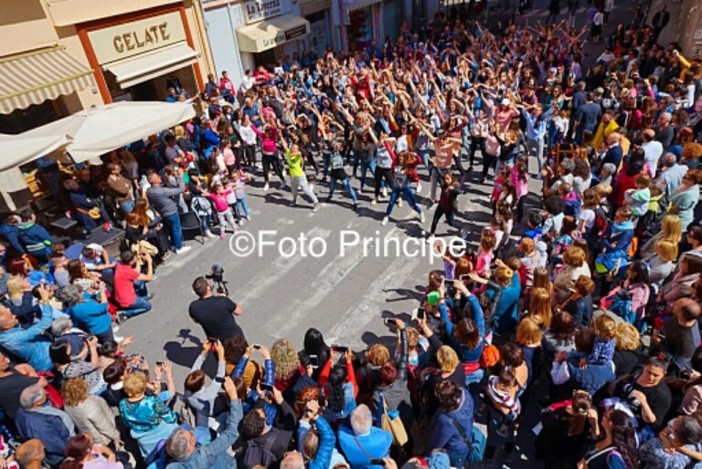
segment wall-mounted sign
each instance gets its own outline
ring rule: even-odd
[[[104,64],[154,50],[186,40],[186,35],[179,11],[148,18],[88,32],[88,36],[100,64]]]
[[[244,12],[246,24],[254,23],[286,13],[290,12],[290,4],[289,0],[248,0],[242,3],[242,8]]]

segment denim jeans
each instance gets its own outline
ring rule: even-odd
[[[239,211],[239,214],[245,216],[243,217],[248,217],[249,215],[249,211],[247,203],[246,197],[242,197],[244,198],[237,198],[236,201],[236,206]]]
[[[133,211],[135,206],[135,202],[133,199],[131,200],[120,204],[120,209],[125,213],[129,213]]]
[[[375,173],[376,162],[374,158],[367,162],[363,161],[360,162],[361,166],[361,171],[360,184],[361,192],[365,184],[366,174],[369,169],[373,173]]]
[[[390,199],[386,211],[386,216],[389,217],[400,195],[401,194],[412,208],[418,213],[421,213],[421,208],[417,205],[415,200],[413,191],[410,186],[406,186],[402,187],[397,187],[393,189],[390,195]]]
[[[347,190],[354,204],[356,204],[358,200],[355,191],[350,183],[350,179],[347,178],[341,181],[344,186]],[[335,191],[337,182],[336,178],[332,177],[329,182],[329,193],[328,197],[331,198]]]
[[[148,292],[145,281],[135,281],[134,286],[135,292],[137,296],[136,300],[129,307],[121,308],[127,318],[148,312],[153,308],[147,298]]]
[[[152,305],[145,297],[137,296],[137,299],[128,307],[121,309],[126,317],[131,317],[148,312],[152,309]]]
[[[171,242],[177,250],[183,248],[182,236],[182,232],[179,214],[178,211],[172,215],[163,218],[163,222],[169,229],[171,238]]]

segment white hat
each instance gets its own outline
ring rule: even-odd
[[[505,98],[503,100],[502,98],[501,105],[504,106],[509,106],[511,104],[509,99]]]

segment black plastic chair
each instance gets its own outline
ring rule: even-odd
[[[180,217],[181,229],[183,232],[190,231],[198,231],[202,239],[198,240],[196,234],[195,239],[201,244],[205,245],[205,235],[202,229],[201,221],[198,215],[192,211],[188,211],[190,212],[180,213]]]

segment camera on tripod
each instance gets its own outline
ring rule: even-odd
[[[230,295],[227,287],[227,282],[224,278],[224,268],[218,264],[214,264],[211,268],[210,273],[205,276],[207,279],[212,280],[216,287],[217,293],[221,294]]]

